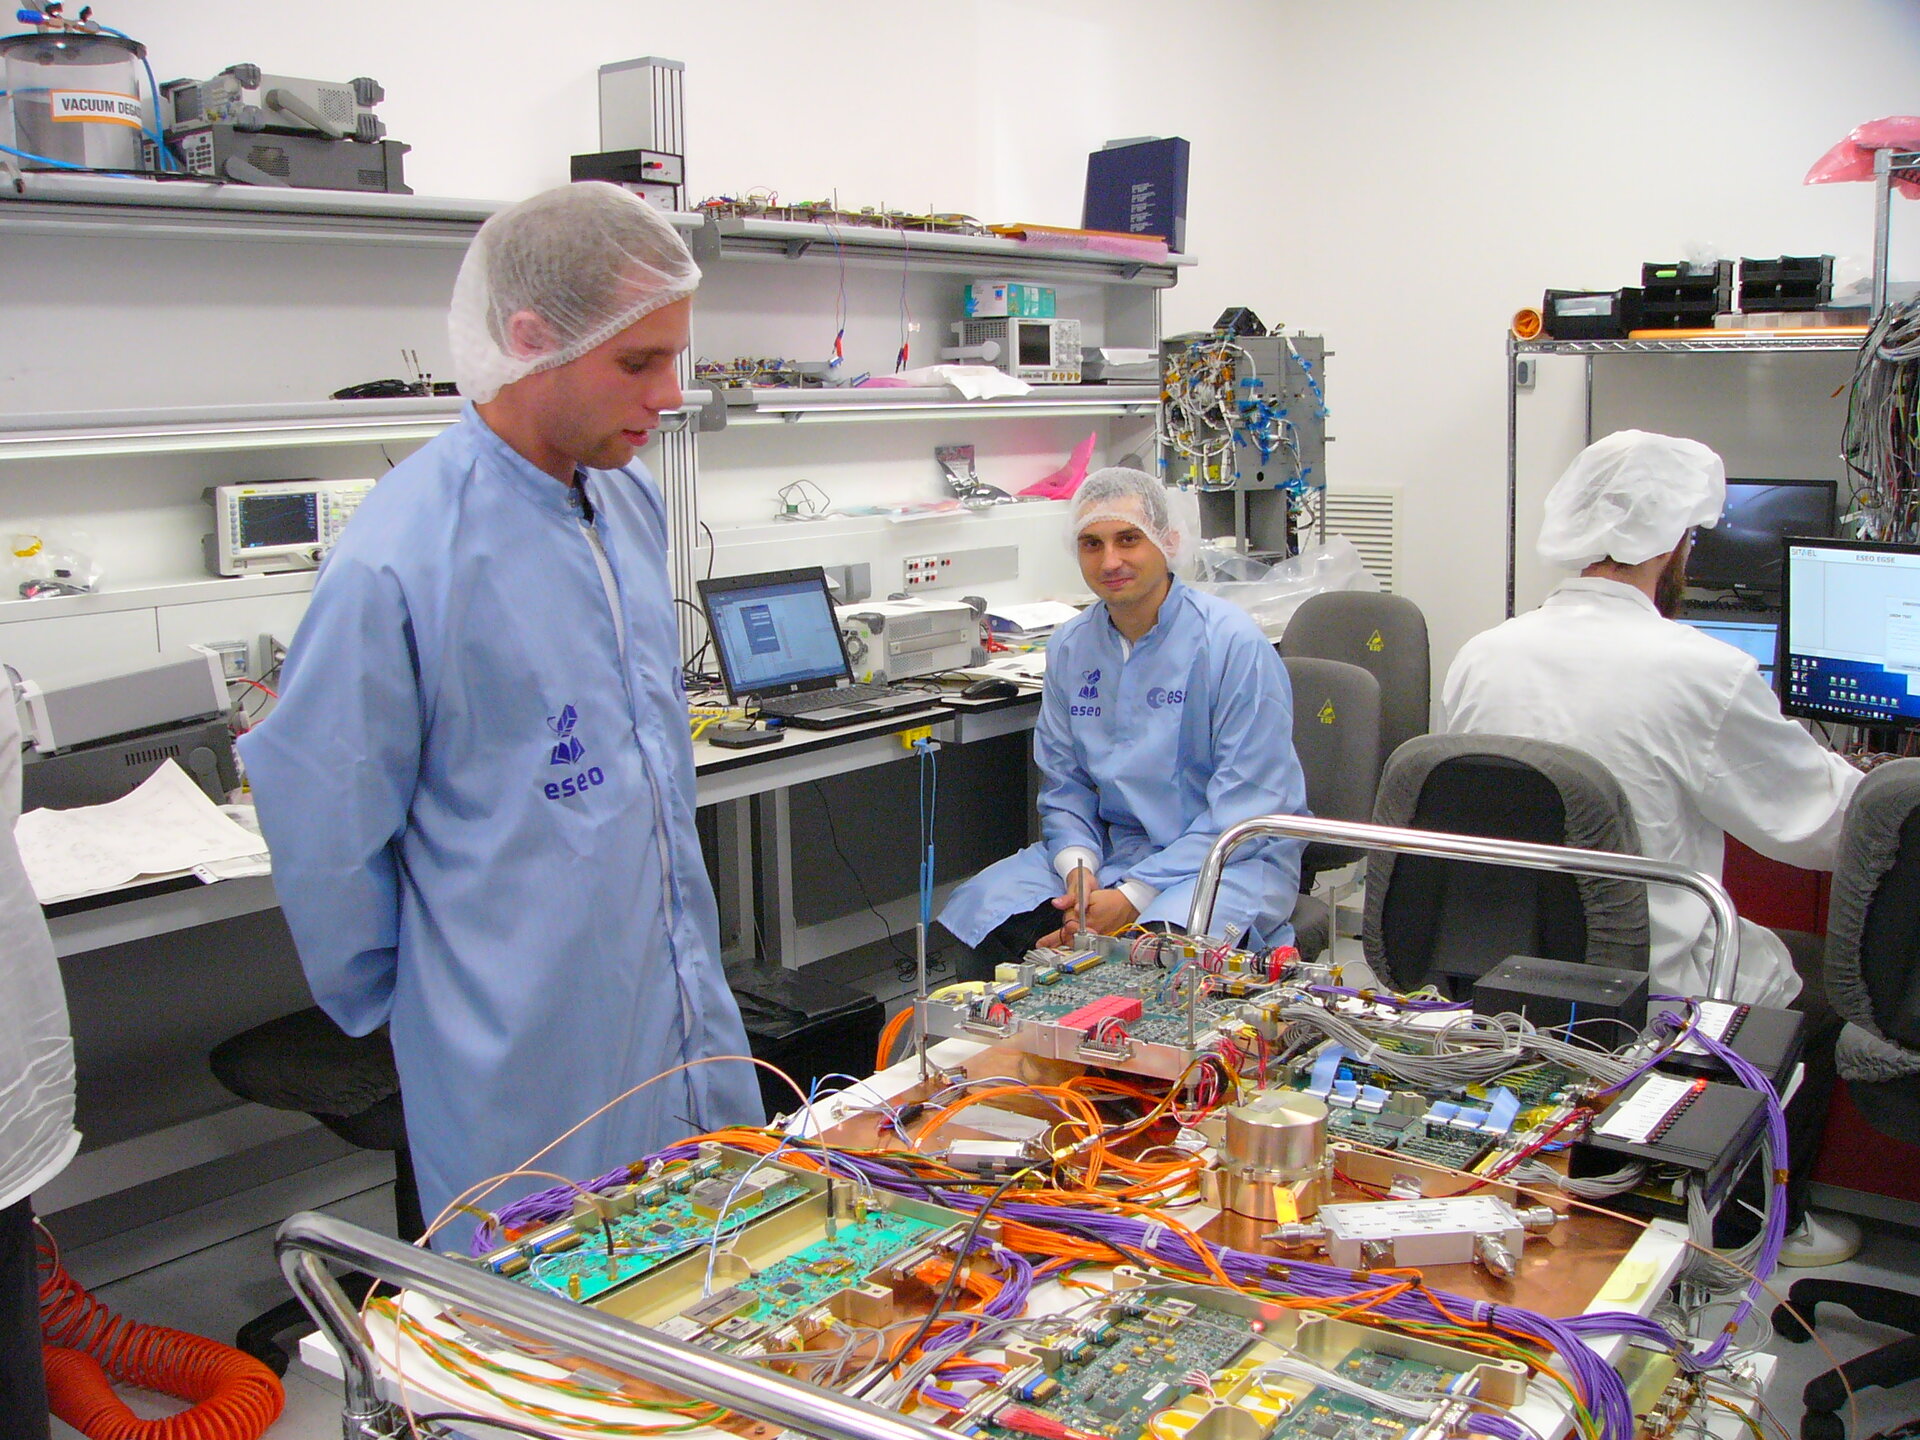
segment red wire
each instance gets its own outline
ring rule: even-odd
[[[228,683],[245,685],[260,690],[276,701],[279,697],[277,692],[259,681],[244,677],[235,677]]]

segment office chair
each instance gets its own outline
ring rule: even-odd
[[[210,1068],[223,1086],[241,1099],[279,1109],[305,1112],[355,1147],[391,1151],[395,1160],[394,1206],[397,1236],[411,1243],[426,1230],[408,1147],[399,1080],[385,1030],[363,1037],[350,1037],[316,1006],[273,1020],[231,1037],[209,1053]],[[315,1328],[298,1298],[285,1301],[242,1325],[234,1345],[284,1376],[292,1354],[280,1337]],[[349,1274],[340,1283],[356,1303],[365,1296],[367,1277]]]
[[[1882,1134],[1905,1143],[1920,1143],[1920,951],[1920,759],[1884,764],[1864,778],[1847,811],[1832,881],[1825,958],[1828,999],[1846,1024],[1837,1043],[1836,1065],[1862,1115]],[[1798,1280],[1789,1289],[1789,1303],[1810,1323],[1821,1304],[1841,1305],[1863,1320],[1908,1332],[1904,1338],[1862,1355],[1809,1381],[1803,1392],[1802,1440],[1843,1440],[1846,1388],[1894,1387],[1920,1374],[1920,1296],[1901,1290],[1818,1278]],[[1781,1338],[1798,1343],[1810,1334],[1784,1305],[1774,1310],[1774,1325]]]
[[[1423,856],[1376,854],[1370,857],[1363,938],[1366,958],[1380,980],[1404,991],[1435,983],[1457,998],[1469,992],[1473,981],[1511,954],[1644,970],[1648,964],[1649,928],[1645,886],[1625,880],[1506,868]],[[1373,819],[1386,825],[1638,854],[1637,832],[1627,800],[1613,776],[1585,752],[1548,742],[1505,736],[1420,736],[1395,750],[1383,771]]]
[[[1308,808],[1315,817],[1362,821],[1371,817],[1380,770],[1380,685],[1369,671],[1343,662],[1305,657],[1285,659],[1293,698],[1292,740],[1305,776]],[[1299,898],[1292,917],[1296,946],[1304,958],[1318,958],[1333,940],[1331,904],[1325,899],[1311,895],[1316,875],[1362,859],[1363,851],[1320,842],[1310,842],[1302,855]]]
[[[1312,658],[1342,661],[1368,670],[1379,683],[1381,696],[1382,762],[1408,740],[1429,732],[1431,665],[1426,621],[1418,606],[1403,597],[1381,593],[1341,591],[1315,595],[1301,604],[1288,623],[1277,648],[1285,659]]]

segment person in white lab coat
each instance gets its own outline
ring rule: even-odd
[[[75,1063],[63,987],[49,931],[13,839],[21,798],[20,732],[11,686],[0,682],[0,1440],[48,1440],[49,1422],[41,1352],[35,1231],[30,1195],[62,1171],[78,1149],[80,1137],[74,1126]]]
[[[1556,587],[1541,606],[1472,639],[1459,652],[1443,684],[1442,725],[1447,733],[1515,735],[1567,744],[1593,755],[1617,778],[1631,806],[1644,854],[1719,878],[1726,834],[1775,860],[1814,870],[1831,869],[1845,811],[1861,773],[1785,715],[1750,655],[1674,620],[1682,602],[1692,530],[1717,524],[1725,501],[1725,468],[1717,454],[1698,442],[1626,429],[1583,450],[1547,497],[1537,551],[1546,564],[1579,572]],[[1822,991],[1817,938],[1784,936],[1743,919],[1734,999],[1803,1009],[1809,1016],[1808,1074],[1790,1114],[1797,1220],[1831,1089],[1833,1039],[1839,1029]],[[1651,991],[1688,996],[1706,995],[1713,921],[1702,901],[1668,886],[1649,889]],[[1788,1260],[1816,1263],[1804,1234]]]

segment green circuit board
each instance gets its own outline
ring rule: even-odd
[[[833,1237],[820,1239],[730,1287],[689,1305],[680,1314],[713,1330],[723,1349],[748,1341],[825,1302],[835,1294],[857,1284],[889,1260],[949,1227],[880,1209],[861,1219],[840,1221]]]
[[[1420,1423],[1328,1387],[1317,1387],[1278,1421],[1267,1440],[1396,1440]],[[1457,1374],[1427,1363],[1357,1348],[1334,1369],[1370,1388],[1417,1402],[1437,1397]]]
[[[811,1194],[805,1185],[771,1166],[760,1166],[754,1175],[774,1182],[756,1193],[733,1193],[751,1161],[730,1159],[703,1177],[690,1170],[670,1174],[642,1190],[658,1189],[658,1198],[602,1225],[596,1221],[581,1227],[573,1247],[535,1255],[525,1267],[507,1278],[581,1302],[591,1301],[680,1256],[709,1245],[717,1233],[725,1237],[751,1221]],[[721,1216],[719,1206],[730,1193],[734,1197]],[[608,1230],[612,1238],[612,1257],[608,1251]],[[696,1207],[704,1204],[709,1213],[701,1214]]]
[[[1185,1045],[1188,1032],[1187,1002],[1184,986],[1188,978],[1197,979],[1203,972],[1189,964],[1181,979],[1169,986],[1170,972],[1155,965],[1132,965],[1123,958],[1108,958],[1098,965],[1074,974],[1050,966],[1021,967],[1033,976],[1026,986],[1027,995],[1004,1002],[1015,1023],[1052,1023],[1089,1004],[1115,994],[1131,994],[1142,1000],[1142,1015],[1124,1024],[1132,1039],[1154,1044]],[[1200,1029],[1208,1028],[1216,1014],[1236,1007],[1242,999],[1266,988],[1263,980],[1232,973],[1214,977],[1216,992],[1203,998],[1199,1005]]]
[[[1329,1112],[1328,1131],[1330,1138],[1354,1141],[1453,1169],[1470,1169],[1492,1146],[1492,1137],[1468,1134],[1442,1126],[1431,1126],[1417,1117],[1395,1116],[1337,1107]]]
[[[1018,1403],[1080,1431],[1117,1440],[1141,1440],[1152,1417],[1196,1391],[1186,1377],[1193,1370],[1211,1376],[1227,1367],[1257,1339],[1243,1319],[1195,1308],[1186,1302],[1165,1300],[1111,1310],[1103,1324],[1044,1375],[1056,1388],[1030,1383],[1031,1395],[1015,1396]],[[994,1433],[1012,1433],[992,1426]]]

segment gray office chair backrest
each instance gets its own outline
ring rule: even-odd
[[[1409,739],[1428,733],[1431,679],[1428,633],[1423,613],[1410,600],[1390,594],[1343,591],[1316,595],[1303,603],[1289,621],[1278,646],[1284,658],[1308,657],[1341,661],[1360,666],[1375,676],[1381,688],[1382,761]]]
[[[1363,944],[1367,960],[1381,979],[1403,990],[1437,982],[1465,994],[1474,979],[1511,954],[1643,970],[1648,964],[1649,928],[1645,886],[1625,880],[1564,875],[1411,855],[1375,854],[1369,861]],[[1392,753],[1382,774],[1374,817],[1379,824],[1638,854],[1639,840],[1628,802],[1616,779],[1591,756],[1567,746],[1506,735],[1419,736]]]
[[[1378,681],[1367,670],[1343,662],[1305,657],[1285,658],[1293,699],[1292,741],[1304,773],[1309,811],[1317,817],[1364,822],[1371,818],[1381,765],[1381,695]],[[1353,862],[1365,852],[1318,842],[1307,845],[1302,864],[1303,889],[1312,874]]]
[[[1920,1078],[1920,758],[1885,763],[1864,778],[1848,809],[1832,879],[1825,962],[1827,997],[1846,1023],[1837,1046],[1838,1071],[1852,1083],[1877,1085]],[[1875,1096],[1884,1103],[1862,1110],[1875,1127],[1905,1140],[1920,1140],[1920,1087],[1902,1086],[1915,1091],[1908,1104],[1896,1104],[1897,1090]]]

